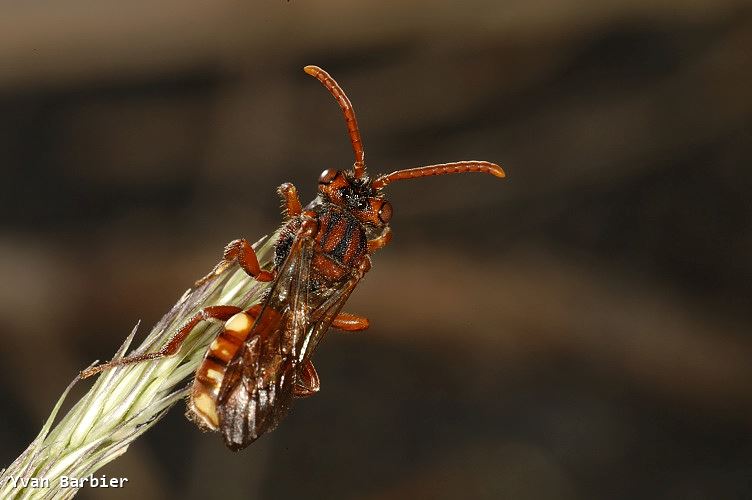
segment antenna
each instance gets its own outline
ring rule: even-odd
[[[364,151],[362,142],[354,110],[350,101],[343,90],[331,76],[321,68],[313,65],[304,66],[304,71],[308,74],[315,77],[323,84],[336,100],[343,112],[348,132],[354,153],[355,159],[353,166],[354,174],[355,178],[361,178],[365,174]]]
[[[506,175],[503,169],[498,165],[484,161],[461,161],[451,163],[439,164],[413,168],[400,170],[384,175],[382,175],[373,181],[372,186],[375,189],[380,189],[395,181],[429,176],[455,174],[470,172],[477,172],[490,174],[503,179]]]

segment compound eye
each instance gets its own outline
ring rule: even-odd
[[[388,223],[392,216],[393,211],[392,206],[387,200],[381,206],[378,213],[379,219],[384,223]]]
[[[319,179],[319,183],[322,184],[328,184],[337,176],[338,172],[336,169],[327,169],[322,172]]]

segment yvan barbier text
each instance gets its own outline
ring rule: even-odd
[[[72,488],[76,489],[84,487],[101,488],[123,488],[128,479],[124,477],[115,477],[109,478],[103,475],[98,477],[91,475],[84,477],[61,476],[54,481],[55,485],[48,478],[30,477],[19,477],[10,475],[2,478],[0,481],[5,484],[10,484],[15,488],[58,488],[63,489]]]

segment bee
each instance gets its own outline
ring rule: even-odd
[[[234,451],[245,448],[262,435],[275,429],[287,414],[295,398],[309,397],[320,390],[320,382],[312,361],[314,351],[330,327],[346,331],[359,331],[369,328],[368,318],[342,311],[343,306],[366,273],[371,269],[371,255],[388,244],[392,237],[391,222],[393,207],[385,198],[384,189],[393,182],[428,176],[478,172],[502,178],[506,175],[500,166],[486,161],[464,161],[399,170],[372,178],[366,172],[363,146],[354,110],[346,94],[328,73],[316,66],[305,66],[305,72],[319,80],[332,95],[342,110],[355,157],[352,168],[347,170],[326,169],[319,176],[317,197],[303,208],[294,185],[284,183],[277,189],[283,203],[285,220],[276,244],[272,269],[262,269],[251,244],[245,239],[234,240],[226,246],[222,261],[196,285],[212,280],[234,262],[256,280],[270,283],[262,299],[247,309],[226,305],[215,305],[204,308],[179,329],[159,351],[131,356],[93,367],[81,373],[84,378],[111,367],[175,355],[194,327],[202,321],[213,319],[224,321],[224,328],[209,347],[194,377],[186,414],[202,428],[221,432],[227,447]]]

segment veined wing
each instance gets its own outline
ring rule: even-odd
[[[314,310],[309,313],[310,319],[310,324],[307,330],[305,340],[299,351],[299,361],[301,362],[310,357],[320,341],[331,326],[334,319],[340,311],[363,276],[363,271],[356,269],[347,281],[322,301],[318,305]]]
[[[287,412],[292,401],[297,365],[295,352],[303,344],[309,320],[307,307],[311,258],[313,251],[313,242],[309,239],[296,238],[285,261],[277,271],[277,275],[261,310],[247,339],[229,363],[217,399],[220,429],[229,448],[235,450],[243,449],[264,433],[274,429]]]
[[[311,262],[314,250],[312,240],[298,238],[294,242],[286,260],[280,268],[261,311],[248,338],[229,363],[219,392],[217,404],[221,430],[228,448],[235,450],[244,448],[264,433],[274,429],[289,410],[294,396],[298,370],[309,357],[362,277],[362,270],[357,270],[340,286],[311,288]]]

